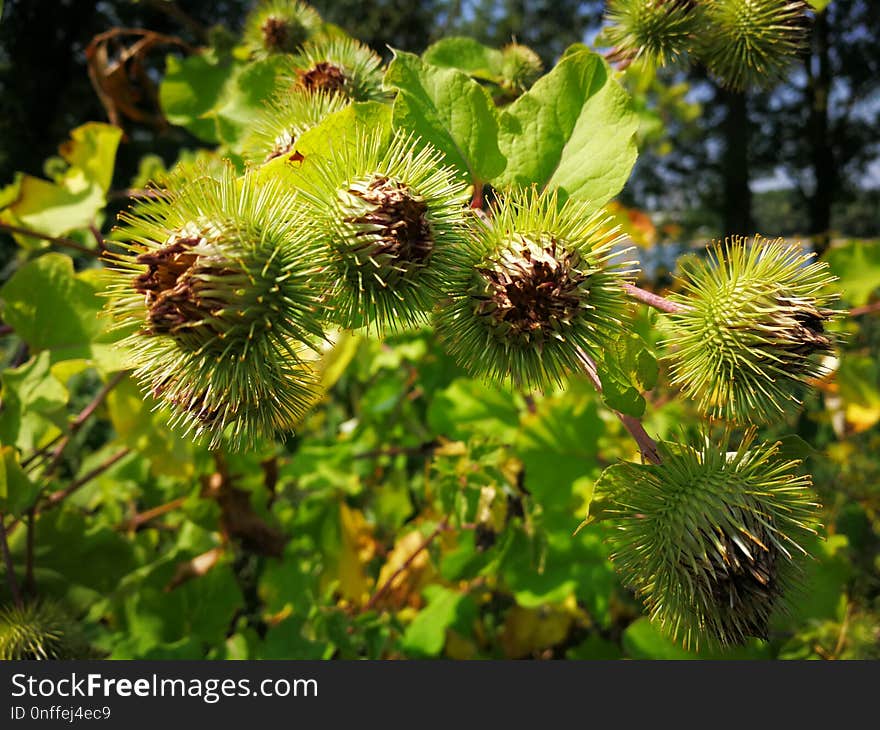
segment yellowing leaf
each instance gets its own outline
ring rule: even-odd
[[[432,573],[428,550],[419,550],[424,541],[424,535],[416,529],[397,539],[381,570],[376,584],[377,588],[384,585],[394,576],[392,583],[377,603],[376,608],[392,608],[399,609],[408,604],[413,605],[419,601],[419,593],[424,585],[430,580]],[[407,560],[411,560],[406,568],[396,575],[394,574],[403,567]]]
[[[72,130],[70,140],[60,146],[60,154],[70,166],[54,183],[24,174],[4,190],[0,198],[6,205],[0,213],[0,220],[52,236],[60,236],[93,223],[97,214],[105,206],[105,196],[112,178],[114,161],[122,130],[110,124],[89,123]],[[22,245],[33,246],[42,244],[31,237],[14,234]]]
[[[336,567],[336,578],[338,582],[338,590],[342,597],[349,601],[360,604],[368,597],[369,584],[364,565],[373,557],[375,546],[371,531],[361,511],[349,507],[343,502],[339,504],[340,550]]]

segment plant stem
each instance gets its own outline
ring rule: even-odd
[[[436,537],[449,528],[448,521],[444,518],[435,528],[422,542],[377,590],[372,596],[364,607],[363,611],[368,611],[374,608],[377,603],[390,589],[394,581],[410,566],[417,556],[427,549]]]
[[[15,576],[14,567],[11,554],[9,549],[6,530],[4,522],[4,515],[0,512],[0,549],[2,549],[5,565],[7,577],[7,583],[14,602],[19,607],[23,605],[22,596]]]
[[[36,583],[34,574],[35,534],[35,523],[36,509],[33,505],[28,511],[27,521],[25,575],[24,584],[25,590],[29,595],[34,595],[36,591]]]
[[[125,531],[135,531],[148,522],[156,518],[171,512],[180,507],[186,502],[187,497],[180,497],[172,501],[135,515],[129,520],[121,525],[119,528]]]
[[[855,317],[880,311],[880,301],[876,301],[865,305],[853,308],[849,312],[849,317]]]
[[[71,424],[69,433],[61,439],[52,454],[51,460],[44,473],[44,477],[49,476],[57,467],[60,462],[62,454],[72,438],[84,424],[90,418],[105,399],[109,393],[126,375],[126,371],[120,371],[110,378],[94,398],[77,416]]]
[[[87,483],[111,467],[131,452],[131,449],[124,447],[113,454],[96,467],[89,472],[73,482],[65,488],[52,493],[47,496],[42,511],[49,509],[57,505]]]
[[[640,420],[634,417],[614,411],[624,427],[634,439],[639,447],[643,459],[654,464],[661,464],[661,458],[656,443],[645,430]],[[584,352],[580,350],[579,354],[584,370],[597,392],[601,394],[603,390],[601,381],[599,377],[595,362]]]
[[[622,286],[629,296],[658,310],[667,313],[676,313],[686,311],[689,309],[686,305],[681,305],[654,293],[631,284],[626,283]]]
[[[29,236],[50,242],[59,246],[65,247],[93,257],[99,257],[100,253],[96,250],[87,248],[73,240],[65,237],[58,237],[3,222],[0,222],[0,230],[5,230],[11,233],[15,233]]]

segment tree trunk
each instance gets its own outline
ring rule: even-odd
[[[829,55],[829,29],[827,12],[816,14],[813,32],[813,51],[807,65],[808,82],[806,90],[806,100],[809,110],[808,130],[815,189],[809,199],[809,232],[813,240],[814,250],[820,255],[830,243],[831,211],[834,196],[837,186],[837,175],[829,128],[828,101],[831,84],[831,73]]]
[[[745,93],[732,91],[719,86],[717,97],[726,110],[722,128],[725,142],[722,160],[723,195],[722,208],[724,236],[751,235],[755,232],[752,216],[752,196],[750,188],[749,139],[750,132]]]

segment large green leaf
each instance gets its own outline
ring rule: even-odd
[[[319,124],[303,133],[296,142],[295,150],[306,159],[312,155],[325,155],[332,151],[339,153],[342,145],[352,145],[356,143],[358,133],[362,136],[367,133],[377,134],[390,141],[391,134],[391,109],[389,105],[376,102],[357,102],[329,115]]]
[[[859,306],[867,303],[873,292],[880,287],[880,245],[874,242],[850,241],[844,245],[830,249],[824,257],[832,271],[839,279],[838,287],[844,299],[854,305]]]
[[[458,69],[474,77],[492,81],[500,80],[502,70],[503,58],[502,52],[497,49],[486,46],[469,37],[448,37],[433,44],[421,55],[424,61],[435,66]]]
[[[504,441],[511,442],[515,437],[519,421],[519,410],[515,399],[507,392],[493,388],[475,380],[461,378],[456,380],[445,389],[436,394],[428,410],[428,422],[438,433],[453,439],[466,439],[474,435],[492,436]]]
[[[505,160],[499,149],[497,113],[489,93],[467,75],[454,69],[430,66],[411,53],[397,52],[385,76],[385,85],[398,91],[393,110],[393,122],[395,126],[414,133],[430,143],[444,154],[446,162],[458,170],[472,183],[488,182],[498,176],[505,168]]]
[[[53,361],[84,358],[89,360],[103,373],[125,368],[123,353],[112,346],[118,334],[109,331],[109,320],[100,314],[104,303],[99,294],[103,284],[100,270],[91,269],[76,274],[70,257],[59,253],[49,253],[29,262],[15,273],[0,291],[0,306],[5,320],[33,351],[51,350]]]
[[[637,155],[634,137],[639,123],[628,96],[621,86],[611,78],[610,70],[603,59],[581,45],[569,51],[556,67],[501,114],[500,149],[507,158],[507,166],[497,182],[518,186],[540,185],[558,188],[569,197],[592,202],[597,208],[619,192],[628,178]]]
[[[182,59],[170,54],[166,62],[166,73],[160,86],[160,102],[166,116],[171,123],[182,126],[206,142],[230,144],[234,150],[237,142],[252,124],[266,102],[274,93],[284,61],[282,57],[274,57],[246,64],[220,59],[210,54],[201,54]]]
[[[0,411],[0,439],[6,444],[14,445],[24,451],[30,451],[38,445],[43,438],[49,438],[58,432],[58,425],[64,423],[64,408],[68,401],[68,390],[50,373],[51,361],[49,352],[44,352],[17,368],[2,372],[0,396],[3,405]]]
[[[588,385],[578,380],[572,383],[567,392],[540,401],[535,412],[524,417],[522,430],[517,440],[516,451],[524,463],[526,485],[545,510],[568,510],[572,508],[573,486],[576,480],[589,474],[595,469],[599,437],[604,433],[604,423],[599,415],[595,399]]]

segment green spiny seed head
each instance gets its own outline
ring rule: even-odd
[[[705,0],[700,5],[702,17],[701,28],[698,39],[698,51],[706,66],[729,87],[740,90],[752,85],[767,86],[782,78],[788,66],[804,46],[805,39],[807,3],[800,0]]]
[[[108,306],[121,325],[132,332],[124,339],[135,375],[145,389],[170,407],[175,421],[198,436],[209,435],[212,448],[224,441],[237,448],[287,429],[302,417],[315,398],[315,377],[299,355],[323,334],[319,319],[321,262],[315,248],[293,235],[302,225],[302,214],[295,197],[279,183],[257,183],[252,174],[238,180],[229,166],[218,179],[206,177],[180,188],[172,187],[120,217],[125,223],[123,252],[113,255]]]
[[[287,92],[273,99],[254,123],[253,127],[243,142],[242,155],[246,163],[259,164],[291,153],[298,138],[304,133],[321,122],[329,115],[342,109],[351,102],[343,95],[323,93],[308,93],[300,91]]]
[[[304,45],[300,52],[291,59],[288,71],[281,76],[281,86],[279,93],[289,90],[341,95],[353,101],[383,101],[388,98],[382,84],[381,58],[367,46],[349,37],[334,37],[315,40]]]
[[[529,89],[534,82],[540,77],[543,71],[543,64],[539,56],[532,49],[527,46],[515,42],[509,44],[502,49],[502,70],[503,85],[516,93],[521,93]]]
[[[250,50],[252,56],[257,58],[270,56],[274,54],[287,54],[297,52],[303,44],[321,31],[323,24],[321,17],[312,7],[297,0],[265,0],[256,5],[245,20],[243,42]]]
[[[561,381],[567,374],[579,368],[584,354],[597,358],[604,344],[620,330],[625,301],[622,286],[631,273],[612,261],[622,239],[601,214],[592,214],[588,205],[568,201],[560,203],[555,192],[531,190],[509,192],[493,213],[492,220],[473,223],[462,263],[449,271],[445,296],[437,318],[438,333],[456,359],[473,374],[500,382],[509,381],[525,387],[541,387]]]
[[[659,444],[662,464],[619,464],[610,495],[609,519],[616,528],[611,534],[612,560],[625,582],[642,597],[649,615],[666,632],[689,647],[741,644],[748,636],[766,638],[768,623],[775,609],[783,607],[784,594],[799,581],[798,556],[806,555],[799,542],[815,530],[818,514],[809,476],[797,474],[798,462],[781,459],[777,444],[754,443],[754,430],[748,431],[736,451],[728,452],[728,435],[720,445],[706,440],[697,448]]]
[[[607,5],[606,19],[609,24],[605,31],[607,42],[614,46],[617,54],[628,59],[645,58],[659,65],[664,65],[676,59],[686,51],[696,28],[697,15],[694,11],[694,0],[614,0]]]
[[[833,343],[824,326],[835,312],[824,308],[836,296],[827,289],[834,280],[825,263],[814,261],[812,255],[781,240],[767,241],[757,236],[749,247],[740,236],[712,248],[707,259],[683,264],[684,294],[673,297],[683,309],[670,315],[672,330],[669,344],[675,348],[670,356],[672,382],[697,400],[700,408],[707,415],[735,422],[769,422],[796,406],[805,381],[826,373],[818,355],[832,351]]]
[[[302,239],[320,243],[329,259],[327,300],[335,321],[345,328],[368,327],[380,330],[423,323],[441,291],[448,269],[456,264],[464,240],[462,215],[467,199],[467,187],[456,180],[455,172],[443,165],[441,153],[410,138],[397,134],[389,144],[382,135],[365,133],[352,144],[342,144],[324,158],[313,158],[304,164],[298,177],[300,195],[308,209],[308,223],[298,232]]]
[[[58,603],[47,600],[27,602],[21,606],[10,605],[0,608],[0,660],[6,661],[21,660],[65,660],[94,658],[94,653],[83,635],[79,626]]]

